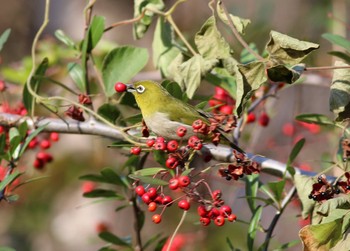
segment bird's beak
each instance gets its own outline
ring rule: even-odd
[[[132,92],[136,91],[136,90],[133,85],[134,84],[126,84],[127,88],[127,92]]]

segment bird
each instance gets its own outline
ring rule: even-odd
[[[197,109],[191,105],[180,100],[171,95],[168,91],[157,82],[149,80],[144,80],[129,84],[126,85],[126,91],[132,93],[140,110],[144,121],[146,125],[153,133],[166,139],[173,139],[178,140],[182,138],[177,135],[176,131],[181,125],[187,129],[186,138],[188,138],[193,135],[197,135],[193,132],[192,123],[200,118],[205,124],[210,124],[208,119],[209,115],[206,113]],[[241,153],[245,152],[224,134],[221,134],[225,141],[234,149]],[[218,129],[220,133],[223,133],[223,129],[219,127]]]

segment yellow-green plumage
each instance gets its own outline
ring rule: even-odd
[[[200,119],[209,124],[208,119],[200,113],[192,106],[181,101],[169,94],[168,91],[159,84],[155,82],[146,80],[147,81],[141,81],[128,85],[127,91],[132,92],[141,111],[144,120],[148,128],[157,135],[169,139],[179,139],[176,133],[177,128],[184,125],[187,129],[186,139],[194,134],[192,128],[192,124],[195,120]],[[244,152],[234,144],[230,142],[230,145],[241,152]],[[229,140],[224,136],[224,137],[229,143]]]

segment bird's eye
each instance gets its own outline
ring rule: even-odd
[[[145,87],[143,85],[139,85],[136,89],[137,92],[139,93],[143,93],[145,91]]]

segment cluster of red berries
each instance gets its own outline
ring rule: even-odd
[[[50,148],[53,142],[55,142],[59,141],[59,135],[57,132],[54,132],[50,133],[49,137],[34,137],[30,142],[28,146],[29,149],[34,149],[38,147],[40,148],[39,152],[37,152],[33,165],[36,169],[41,170],[45,167],[46,164],[52,162],[53,160],[53,156],[45,151],[46,150]]]
[[[259,125],[263,126],[264,127],[268,126],[270,121],[270,118],[266,112],[262,112],[259,116],[258,121]],[[246,123],[254,123],[256,121],[256,117],[255,113],[251,112],[247,115]]]
[[[228,114],[232,114],[235,107],[235,101],[230,95],[227,91],[222,88],[218,87],[215,87],[215,93],[212,99],[209,100],[209,106],[215,108],[213,112],[216,113]]]
[[[223,226],[225,223],[226,218],[229,222],[234,222],[237,218],[235,214],[232,213],[232,209],[229,205],[224,205],[224,201],[221,198],[222,194],[221,190],[214,190],[211,195],[212,199],[210,204],[203,204],[199,206],[198,205],[197,212],[200,217],[200,221],[203,226],[208,226],[213,219],[215,225],[219,226]]]
[[[343,156],[342,157],[344,162],[346,162],[350,157],[350,140],[348,139],[343,139],[341,145],[343,153]]]
[[[347,182],[339,182],[335,185],[333,185],[329,182],[324,174],[323,174],[318,177],[317,183],[313,184],[311,193],[309,195],[309,199],[313,199],[315,201],[322,202],[320,201],[328,200],[333,198],[335,194],[339,194],[341,191],[339,187],[343,189],[343,185],[345,187],[344,191],[347,191],[347,188],[350,188],[350,186],[347,185],[349,181],[349,178]],[[349,174],[345,173],[346,177],[350,177]]]
[[[238,180],[238,179],[243,177],[245,175],[243,174],[249,175],[255,173],[259,173],[261,169],[261,165],[258,163],[253,161],[248,158],[243,154],[233,150],[233,153],[235,157],[235,162],[233,163],[225,164],[219,168],[219,175],[227,180]]]

